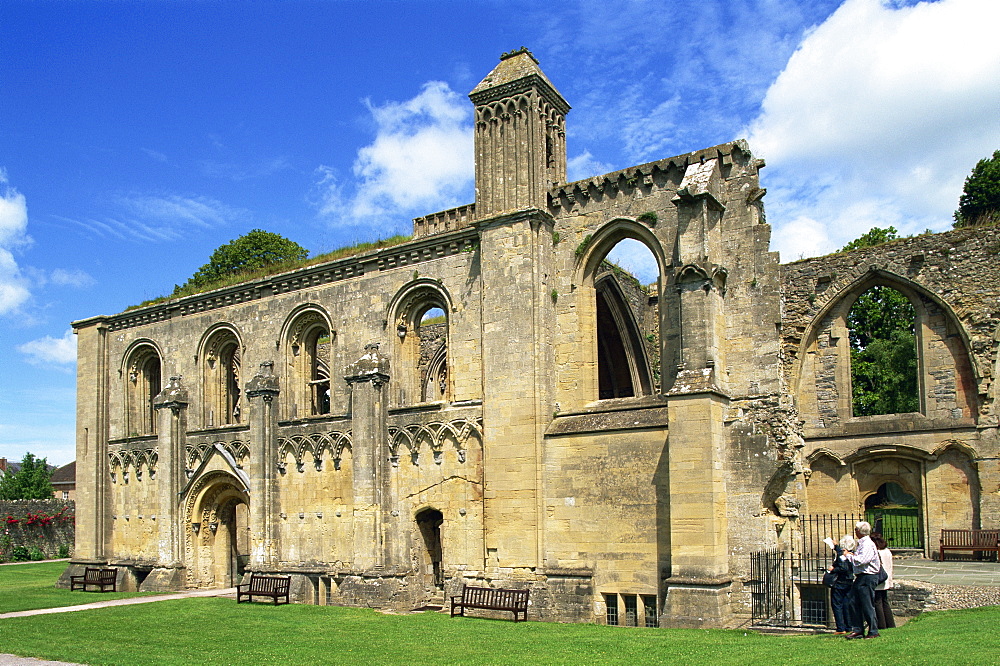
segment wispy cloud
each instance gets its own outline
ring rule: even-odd
[[[992,0],[949,0],[911,5],[875,0],[847,0],[829,19],[808,34],[768,91],[759,116],[750,126],[750,145],[769,161],[764,177],[769,188],[768,211],[775,228],[774,243],[786,260],[832,251],[874,226],[892,225],[905,234],[948,227],[966,176],[977,161],[1000,146],[1000,43],[993,34],[1000,21],[1000,4]]]
[[[71,218],[57,215],[56,219],[97,237],[153,243],[181,240],[194,230],[219,228],[247,219],[250,214],[245,210],[232,207],[209,197],[189,195],[163,194],[149,194],[116,196],[111,202],[112,213],[102,218]]]
[[[322,166],[317,169],[316,202],[320,215],[336,226],[378,225],[380,231],[391,232],[408,228],[408,217],[472,202],[473,146],[470,104],[442,82],[432,81],[425,84],[418,95],[409,100],[376,105],[366,101],[376,132],[373,142],[359,150],[353,166],[354,183],[346,184],[330,167]]]
[[[610,3],[599,0],[582,0],[554,17],[541,5],[536,21],[545,28],[536,43],[547,44],[544,66],[550,59],[584,73],[577,79],[557,84],[575,107],[568,125],[570,149],[580,145],[602,159],[611,154],[626,161],[615,168],[690,151],[737,138],[735,132],[754,116],[768,87],[812,24],[834,9],[840,0],[814,0],[809,4],[796,0],[678,0],[661,6],[644,0]]]
[[[13,251],[29,245],[31,241],[27,234],[27,206],[25,197],[8,183],[6,172],[0,168],[0,315],[14,312],[31,297],[29,286],[14,256]]]
[[[201,170],[206,176],[221,178],[241,182],[270,176],[274,174],[291,168],[291,164],[286,157],[281,156],[270,160],[247,164],[242,164],[231,162],[221,162],[209,160],[205,160],[200,163]]]
[[[61,338],[54,338],[50,336],[45,336],[20,345],[16,349],[26,356],[28,362],[36,365],[53,366],[65,366],[76,362],[77,346],[76,337],[69,328]]]

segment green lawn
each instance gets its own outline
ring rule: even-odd
[[[83,604],[104,599],[113,599],[140,596],[136,593],[103,593],[75,591],[71,592],[67,589],[58,589],[53,586],[55,582],[67,567],[67,561],[34,563],[0,566],[0,613]]]
[[[0,620],[0,652],[91,664],[239,664],[357,663],[372,664],[612,664],[673,663],[690,665],[866,664],[993,664],[1000,653],[1000,607],[928,613],[895,630],[887,630],[877,641],[846,641],[837,636],[763,636],[744,631],[639,629],[531,622],[526,623],[468,618],[450,618],[445,614],[384,615],[368,609],[307,606],[236,605],[232,599],[195,598],[87,611]]]

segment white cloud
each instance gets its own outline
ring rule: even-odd
[[[604,174],[615,170],[612,166],[607,163],[598,160],[588,151],[584,151],[583,153],[567,160],[568,181],[571,182]]]
[[[17,349],[28,357],[26,361],[38,365],[63,365],[76,363],[77,347],[76,337],[69,328],[61,338],[55,338],[47,336],[19,345]]]
[[[96,280],[86,272],[81,270],[54,269],[50,276],[51,282],[56,285],[82,288],[96,284]]]
[[[380,106],[366,102],[376,128],[376,137],[372,143],[360,149],[353,166],[353,174],[359,181],[349,194],[331,169],[320,166],[317,184],[319,213],[339,226],[359,226],[374,223],[398,223],[400,217],[428,213],[472,202],[473,160],[473,143],[470,105],[443,82],[432,81],[425,84],[418,96],[403,102],[389,102]]]
[[[786,260],[834,250],[873,227],[892,225],[905,234],[949,227],[964,180],[976,162],[1000,147],[1000,44],[994,29],[1000,21],[1000,4],[992,0],[950,0],[906,6],[877,0],[846,0],[840,8],[805,38],[768,91],[757,119],[750,126],[750,146],[770,163],[763,177],[770,191],[768,213],[775,227],[774,244]]]
[[[12,250],[30,244],[30,239],[26,233],[28,216],[25,197],[8,184],[5,171],[0,168],[0,314],[7,314],[15,311],[30,298],[29,286],[14,257]]]

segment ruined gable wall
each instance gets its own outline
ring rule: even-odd
[[[997,334],[1000,323],[1000,267],[996,260],[1000,245],[995,228],[979,229],[964,229],[897,240],[883,245],[796,262],[781,267],[781,281],[783,313],[781,330],[784,374],[790,386],[795,386],[800,366],[803,337],[816,323],[816,317],[855,282],[862,279],[873,269],[895,275],[926,290],[942,301],[956,314],[962,331],[945,331],[945,335],[969,340],[978,385],[974,387],[982,406],[977,418],[981,424],[996,423],[995,389],[993,383],[997,354]],[[816,378],[820,392],[833,379]],[[802,384],[803,394],[808,388]]]
[[[933,547],[940,527],[996,526],[1000,472],[998,464],[996,377],[998,330],[1000,323],[1000,266],[996,261],[1000,241],[995,228],[976,228],[901,239],[881,245],[782,265],[782,334],[783,370],[805,422],[803,455],[811,460],[812,475],[808,483],[808,505],[813,512],[857,511],[867,493],[893,477],[865,472],[872,465],[926,465],[924,478],[912,484],[926,511],[928,544]],[[926,312],[922,334],[924,405],[923,413],[858,417],[835,405],[849,401],[849,359],[847,332],[829,313],[835,311],[845,293],[852,295],[874,275],[908,290]],[[964,384],[958,369],[970,349],[971,369]],[[911,462],[893,452],[900,448],[916,451]],[[803,348],[809,348],[816,359],[803,358]],[[871,451],[870,457],[856,460],[858,452]],[[956,323],[949,323],[948,310],[954,313]],[[963,408],[963,391],[970,409]],[[908,289],[909,282],[921,289]]]

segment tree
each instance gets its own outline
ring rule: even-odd
[[[280,235],[258,229],[254,229],[246,234],[217,248],[211,256],[209,262],[203,266],[183,285],[175,286],[174,296],[184,291],[201,289],[226,278],[248,273],[268,266],[306,259],[308,251],[298,244]]]
[[[905,295],[890,287],[877,285],[863,293],[857,300],[847,315],[850,332],[852,392],[853,414],[857,416],[903,413],[919,411],[916,341],[914,329],[915,317],[914,308]]]
[[[876,227],[871,229],[863,235],[847,244],[840,250],[841,252],[870,247],[882,244],[899,238],[897,230],[894,227],[890,226],[884,229]]]
[[[919,410],[916,341],[914,329],[915,313],[912,304],[901,292],[886,286],[877,285],[861,294],[848,313],[848,325],[850,333],[853,414],[857,416],[913,412]],[[897,230],[892,226],[885,228],[876,227],[844,246],[840,251],[849,251],[878,245],[899,238]]]
[[[29,452],[25,454],[19,470],[13,474],[9,472],[0,477],[0,499],[5,500],[28,499],[51,499],[53,495],[53,488],[50,481],[52,472],[49,467],[45,458],[39,459]]]
[[[959,207],[954,214],[954,227],[983,226],[1000,222],[1000,150],[996,150],[990,158],[985,158],[979,161],[965,181],[963,192],[959,200]]]

